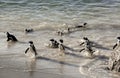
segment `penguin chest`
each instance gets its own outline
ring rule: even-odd
[[[60,51],[61,50],[65,50],[64,46],[61,44],[59,46]]]
[[[117,51],[120,51],[120,44],[118,44],[118,46],[116,48]]]
[[[27,56],[31,58],[35,58],[35,54],[34,50],[30,47],[27,53],[26,54]]]

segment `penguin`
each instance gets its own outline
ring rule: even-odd
[[[58,48],[59,44],[55,39],[54,44],[54,48]]]
[[[60,44],[59,42],[59,47],[60,51],[65,51],[65,48],[63,44],[63,40],[61,39],[59,40]]]
[[[55,47],[54,46],[54,41],[56,40],[53,39],[48,40],[50,41],[49,46],[51,48]]]
[[[18,41],[16,37],[8,32],[6,33],[7,37],[7,41],[14,41],[14,42]]]
[[[62,31],[57,31],[57,33],[59,36],[63,36],[64,34],[64,32]]]
[[[49,47],[54,48],[58,48],[59,43],[54,39],[50,39],[50,42]]]
[[[69,34],[70,32],[70,28],[68,26],[67,30]]]
[[[30,57],[33,58],[37,57],[36,56],[37,54],[38,56],[38,54],[35,47],[33,43],[33,41],[29,41],[30,46],[26,49],[25,54]],[[29,53],[28,51],[29,49]]]
[[[80,52],[85,51],[83,50],[87,51],[89,56],[92,56],[95,51],[92,49],[91,43],[87,37],[83,37],[84,42],[80,44],[80,46],[84,44],[84,48],[80,50]]]
[[[114,49],[118,46],[120,45],[120,37],[117,37],[117,41],[118,39],[117,43],[113,46],[113,50]]]
[[[92,45],[91,44],[90,40],[86,37],[83,37],[84,42],[80,44],[80,46],[84,44],[88,45]]]
[[[28,33],[33,32],[33,29],[25,29],[25,32]]]
[[[75,26],[75,28],[79,28],[84,27],[88,24],[86,23],[82,24],[84,25],[79,25]]]

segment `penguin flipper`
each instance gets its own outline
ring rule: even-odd
[[[113,47],[113,49],[115,49],[117,45],[117,42]]]
[[[85,43],[84,42],[79,45],[81,46]]]
[[[86,49],[84,48],[79,51],[80,52],[81,52]]]
[[[29,48],[27,48],[25,52],[25,54],[28,52]]]
[[[35,46],[33,46],[33,49],[35,53],[36,56],[37,54],[37,52]]]
[[[16,37],[14,36],[12,36],[13,41],[18,41]]]

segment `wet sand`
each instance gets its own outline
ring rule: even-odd
[[[107,70],[105,70],[105,67],[107,67],[107,62],[110,55],[113,50],[112,51],[112,47],[116,41],[115,38],[116,38],[116,34],[119,35],[119,30],[111,29],[106,29],[106,32],[103,30],[98,29],[98,30],[91,29],[81,30],[62,36],[62,37],[55,34],[56,31],[55,30],[51,30],[45,29],[47,30],[42,30],[36,31],[32,33],[26,34],[22,31],[20,31],[14,34],[18,38],[19,42],[14,43],[10,43],[6,42],[6,34],[3,32],[0,33],[1,40],[0,47],[1,47],[0,50],[0,78],[22,78],[20,77],[27,78],[73,78],[119,78],[119,73],[111,72]],[[85,37],[83,36],[87,36],[90,40],[94,42],[95,44],[94,50],[96,51],[94,55],[94,58],[89,58],[84,55],[84,52],[82,53],[77,52],[83,47],[78,46],[81,42],[82,37]],[[65,50],[65,54],[61,55],[61,51],[60,53],[59,49],[52,49],[45,46],[46,43],[48,43],[50,38],[55,38],[56,40],[63,39],[64,41],[64,45],[65,45],[70,48]],[[33,40],[34,44],[36,47],[38,54],[38,55],[36,59],[31,59],[24,54],[25,51],[28,46],[29,46],[28,41],[31,41],[29,40]],[[14,33],[14,30],[13,32],[10,33]]]

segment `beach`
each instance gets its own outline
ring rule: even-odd
[[[120,5],[120,1],[118,0],[74,0],[60,0],[62,1],[54,0],[20,0],[22,1],[16,0],[0,0],[0,42],[0,78],[36,78],[102,78],[119,78],[120,74],[120,73],[113,72],[105,69],[107,67],[109,58],[111,54],[114,50],[112,48],[114,44],[115,44],[117,40],[116,39],[120,34],[120,24],[119,22],[120,18],[119,9]],[[94,57],[92,58],[87,57],[84,52],[80,53],[79,50],[83,47],[79,46],[83,37],[88,37],[90,41],[91,41],[96,45],[92,48],[95,50]],[[61,53],[58,48],[55,49],[46,47],[46,44],[50,42],[48,41],[53,38],[56,39],[58,42],[60,38],[64,40],[64,45],[70,48],[71,49],[66,49],[64,54],[61,54]],[[81,25],[85,22],[87,22],[87,24],[86,28],[81,28],[71,33],[66,34],[62,36],[59,36],[55,33],[59,30],[63,30],[67,28],[68,27],[73,27],[77,25]],[[36,48],[38,54],[35,60],[28,57],[25,55],[25,51],[29,46],[29,41],[33,41]],[[18,42],[12,43],[10,43],[6,41],[7,39],[6,32],[9,32],[15,36],[18,40]],[[30,33],[25,33],[26,28],[31,28],[35,31]]]

